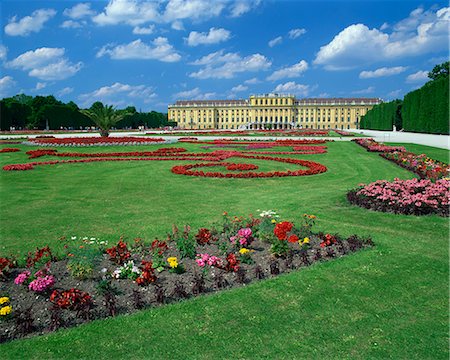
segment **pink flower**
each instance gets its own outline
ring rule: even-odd
[[[41,292],[54,285],[54,278],[52,275],[48,275],[44,277],[39,277],[32,281],[29,285],[29,289],[34,291],[37,292]]]
[[[29,270],[25,271],[20,274],[15,278],[14,282],[16,285],[20,285],[24,283],[29,277],[31,274]]]
[[[252,230],[249,228],[243,228],[238,231],[238,236],[243,237],[247,239],[252,235]]]

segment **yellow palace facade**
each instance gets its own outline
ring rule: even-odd
[[[291,129],[297,128],[310,129],[338,129],[345,130],[358,129],[361,117],[375,105],[382,103],[381,99],[375,98],[313,98],[297,99],[294,95],[270,94],[253,95],[247,100],[181,100],[168,106],[168,120],[177,123],[178,128],[185,129]]]

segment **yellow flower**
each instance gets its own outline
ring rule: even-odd
[[[304,238],[302,243],[305,244],[309,244],[310,243],[310,239],[307,237]]]
[[[169,264],[170,267],[172,268],[176,268],[178,265],[177,258],[175,257],[169,257],[167,260]]]
[[[5,303],[9,302],[9,298],[7,297],[1,297],[0,300],[0,305],[4,304]]]
[[[0,316],[4,316],[9,315],[12,311],[12,306],[5,306],[0,309]]]
[[[239,251],[240,254],[243,255],[244,255],[250,252],[250,250],[245,248],[241,248]]]
[[[276,223],[276,220],[274,219],[271,220],[272,223]]]
[[[309,215],[310,220],[311,219],[315,219],[317,217],[314,215]]]

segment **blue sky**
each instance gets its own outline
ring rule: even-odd
[[[450,13],[447,2],[430,1],[330,1],[168,0],[154,1],[120,0],[84,2],[70,1],[36,1],[2,0],[1,5],[2,35],[0,49],[0,98],[22,93],[33,95],[53,95],[65,102],[72,100],[82,107],[88,107],[97,100],[120,107],[132,105],[143,111],[167,111],[167,105],[181,99],[231,99],[246,98],[251,94],[274,92],[294,94],[298,97],[379,97],[385,100],[398,98],[427,82],[426,74],[436,64],[448,60],[448,29]]]

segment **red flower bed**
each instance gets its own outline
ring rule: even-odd
[[[427,179],[420,179],[404,180],[396,179],[392,183],[385,180],[379,180],[367,185],[363,185],[356,189],[351,190],[347,195],[348,200],[353,204],[369,209],[385,212],[390,212],[409,215],[418,215],[437,214],[443,216],[449,216],[449,210],[450,190],[449,192],[450,181],[442,179],[438,180],[434,183]]]
[[[61,157],[87,157],[90,159],[55,160],[40,162],[33,162],[25,164],[15,164],[3,166],[3,170],[10,171],[32,170],[34,166],[70,163],[82,163],[108,161],[162,161],[185,160],[208,161],[215,162],[211,164],[204,164],[204,163],[189,165],[176,166],[171,169],[173,173],[193,176],[239,178],[272,177],[299,176],[316,174],[327,171],[326,167],[318,163],[294,159],[265,156],[272,154],[303,154],[303,151],[285,152],[246,152],[218,150],[210,153],[184,153],[187,150],[183,148],[163,148],[158,150],[146,152],[98,153],[60,153],[54,149],[44,149],[32,150],[27,152],[31,159],[47,155]],[[265,160],[287,163],[308,167],[308,170],[262,172],[258,173],[252,172],[234,174],[217,172],[211,173],[212,172],[205,173],[202,171],[191,171],[191,168],[221,166],[225,166],[230,171],[245,171],[258,169],[257,165],[251,164],[219,163],[232,157]],[[326,150],[324,146],[317,147],[312,146],[301,148],[309,153],[319,153]]]
[[[2,153],[17,152],[21,150],[17,148],[16,148],[4,148],[0,150],[0,153]]]
[[[74,137],[70,138],[40,138],[30,139],[27,144],[36,145],[41,145],[46,144],[56,146],[65,146],[63,145],[76,146],[101,145],[109,144],[114,145],[134,143],[135,144],[145,144],[159,142],[164,142],[165,140],[161,138],[139,137]]]
[[[185,140],[181,138],[178,140],[181,142],[200,144],[219,145],[247,145],[256,144],[260,143],[269,146],[291,146],[309,144],[323,144],[327,142],[327,140],[317,140],[313,139],[309,140],[296,140],[288,139],[284,140],[266,141],[265,140],[259,141],[236,141],[228,139],[221,139],[209,141],[202,141],[189,139]]]
[[[367,151],[372,152],[385,152],[406,151],[406,149],[402,146],[390,146],[383,144],[377,142],[372,139],[362,138],[358,139],[351,140],[355,142],[359,145],[367,149]]]
[[[47,155],[55,156],[60,157],[90,157],[94,158],[107,157],[122,157],[134,156],[138,157],[140,156],[144,157],[151,156],[169,156],[187,151],[183,148],[162,148],[154,151],[146,151],[124,152],[97,153],[78,153],[70,152],[60,153],[56,150],[52,149],[45,149],[31,150],[25,153],[31,156],[28,158],[31,159],[41,157]]]
[[[299,170],[293,171],[289,170],[285,171],[256,172],[238,173],[208,172],[193,170],[192,169],[203,167],[212,167],[221,166],[226,167],[232,164],[230,163],[201,163],[186,165],[179,165],[172,168],[173,173],[182,175],[206,177],[225,178],[261,178],[276,177],[299,176],[312,175],[322,173],[328,170],[327,168],[321,164],[309,161],[285,158],[275,158],[264,156],[259,156],[245,155],[241,154],[232,157],[248,158],[275,161],[285,163],[289,163],[307,167],[307,170]]]

